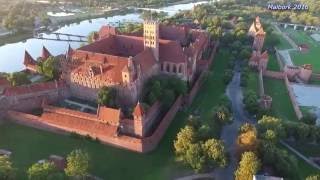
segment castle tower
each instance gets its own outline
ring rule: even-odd
[[[132,82],[133,82],[134,78],[136,73],[135,68],[134,66],[132,57],[129,57],[128,60],[128,65],[124,67],[124,69],[122,71],[122,77],[123,83],[128,84]]]
[[[145,131],[144,124],[145,116],[145,112],[141,104],[139,103],[141,102],[138,102],[133,112],[134,124],[134,134],[139,136],[142,137],[144,136],[146,132]]]
[[[159,23],[156,21],[145,21],[144,24],[144,48],[151,48],[153,53],[156,60],[159,61]]]
[[[262,30],[264,29],[260,29],[256,34],[254,38],[253,47],[254,50],[261,51],[263,47],[266,33]]]
[[[299,78],[303,80],[305,82],[309,82],[310,78],[311,80],[312,72],[312,65],[310,64],[304,64],[300,69]]]

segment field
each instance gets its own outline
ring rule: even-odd
[[[294,64],[296,65],[311,64],[313,65],[313,71],[317,73],[320,73],[320,58],[319,60],[320,54],[320,43],[317,42],[310,37],[310,35],[305,32],[301,30],[294,30],[289,28],[284,30],[284,32],[288,33],[290,38],[298,45],[301,44],[307,44],[310,48],[309,52],[303,53],[302,53],[298,51],[291,51],[290,54]]]
[[[291,103],[290,98],[284,83],[283,81],[268,78],[264,78],[264,81],[265,93],[273,98],[272,106],[271,110],[273,115],[280,118],[284,120],[293,121],[297,121],[297,120],[293,107]]]
[[[72,137],[59,135],[14,124],[8,123],[0,126],[0,148],[11,150],[13,152],[12,159],[15,167],[18,168],[18,179],[25,179],[25,171],[31,164],[52,154],[62,155],[65,156],[74,149],[79,148],[85,149],[89,152],[91,159],[91,167],[90,172],[105,179],[128,179],[147,180],[151,179],[156,180],[170,179],[170,177],[177,176],[176,172],[185,172],[190,170],[175,162],[173,150],[173,141],[179,129],[184,125],[188,115],[196,110],[201,112],[201,120],[206,121],[211,121],[211,111],[213,106],[217,103],[217,99],[224,93],[225,86],[222,80],[223,71],[227,66],[227,60],[228,56],[225,54],[218,54],[214,61],[212,70],[208,77],[207,81],[200,91],[191,107],[184,111],[179,112],[176,116],[160,144],[158,148],[153,152],[144,155],[127,151],[93,142]],[[215,136],[219,136],[220,132],[220,128],[217,124],[215,127]]]
[[[276,31],[274,27],[273,29],[275,31],[273,31],[277,36],[277,37],[280,41],[281,42],[277,45],[277,49],[282,50],[287,49],[291,49],[292,47],[288,42],[280,33],[281,32]]]
[[[275,54],[271,54],[270,52],[269,57],[269,59],[267,69],[273,71],[280,71],[280,67],[278,62],[276,58],[276,55]]]

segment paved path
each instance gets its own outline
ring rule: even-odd
[[[236,156],[236,141],[239,127],[244,123],[250,121],[247,114],[244,110],[244,106],[242,102],[243,97],[242,92],[240,85],[240,81],[241,75],[240,70],[240,66],[236,65],[235,69],[235,73],[233,78],[229,85],[227,86],[226,93],[228,97],[232,103],[232,107],[233,115],[234,119],[232,124],[224,126],[221,133],[221,140],[224,142],[226,150],[227,150],[230,156],[229,163],[226,168],[217,168],[212,172],[208,174],[197,174],[176,179],[177,180],[189,180],[206,177],[213,177],[217,180],[234,180],[234,172],[237,167],[238,160]]]
[[[248,114],[244,110],[244,106],[242,102],[243,99],[242,90],[240,86],[240,81],[241,75],[239,66],[236,66],[235,70],[236,70],[235,74],[232,81],[228,86],[226,92],[227,96],[228,96],[232,103],[232,107],[233,115],[234,119],[232,124],[223,127],[221,135],[221,140],[223,140],[226,148],[230,156],[229,165],[225,168],[219,168],[213,171],[212,175],[213,175],[215,179],[220,180],[232,180],[234,176],[234,172],[237,168],[238,160],[236,156],[236,141],[238,134],[238,130],[240,126],[246,122],[250,122]]]
[[[175,179],[176,180],[191,180],[205,178],[212,178],[212,175],[207,173],[205,174],[196,174],[192,175],[179,178]]]

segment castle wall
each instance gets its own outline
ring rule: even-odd
[[[143,152],[149,152],[155,149],[158,145],[165,133],[167,129],[171,123],[181,106],[183,101],[183,97],[181,96],[179,96],[168,112],[166,114],[159,125],[155,131],[152,135],[152,136],[145,138],[142,139],[142,143],[143,147],[142,148]]]
[[[82,135],[88,135],[93,138],[97,138],[103,143],[134,151],[143,153],[151,151],[156,148],[175,116],[175,115],[181,106],[182,100],[182,96],[179,96],[168,112],[166,114],[159,125],[155,131],[150,137],[144,138],[137,138],[124,135],[118,136],[115,135],[118,128],[106,124],[92,121],[81,121],[80,117],[69,118],[74,116],[70,114],[70,116],[66,118],[63,118],[67,116],[59,116],[60,113],[68,113],[65,111],[51,111],[45,115],[40,117],[28,114],[21,112],[13,111],[9,111],[8,114],[9,119],[17,123],[27,126],[56,133],[69,134],[67,133],[75,132]],[[50,117],[57,117],[54,120]]]
[[[290,99],[294,109],[296,115],[298,119],[301,119],[303,117],[302,113],[298,104],[294,93],[287,76],[284,77],[285,84],[289,94]]]
[[[68,87],[64,83],[60,82],[45,82],[47,83],[32,84],[32,85],[16,87],[12,87],[6,90],[7,92],[0,96],[0,111],[15,110],[25,112],[38,108],[41,108],[41,104],[45,98],[49,103],[53,103],[61,99],[66,99],[64,98],[71,96]]]

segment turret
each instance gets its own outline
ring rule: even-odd
[[[138,102],[133,112],[134,124],[134,134],[139,136],[142,137],[144,136],[146,132],[145,133],[146,129],[144,126],[145,122],[145,112],[141,104],[139,103],[141,102]]]
[[[129,57],[128,60],[128,64],[123,68],[122,73],[122,80],[124,84],[128,84],[134,81],[136,73],[135,68],[134,66],[132,57]]]

